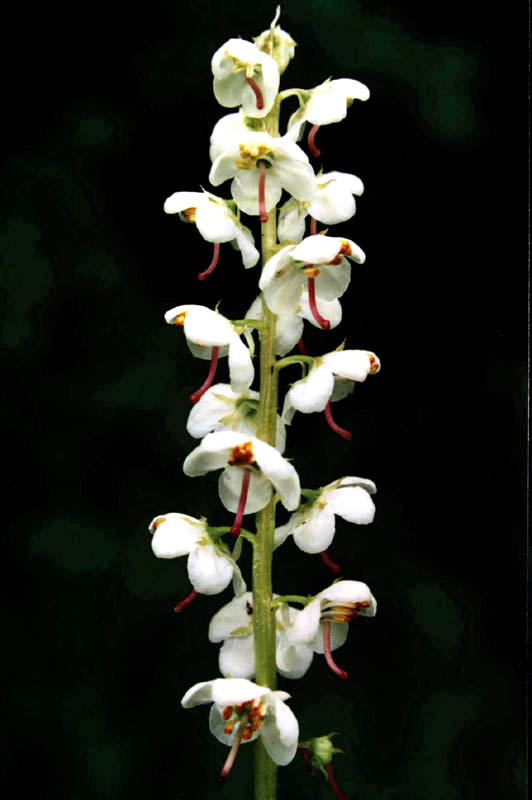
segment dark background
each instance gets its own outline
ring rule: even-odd
[[[185,561],[158,561],[152,556],[147,525],[154,515],[171,511],[208,516],[213,525],[231,522],[216,500],[216,477],[185,479],[181,463],[196,443],[185,432],[189,392],[202,383],[206,364],[190,357],[181,335],[163,323],[163,311],[180,303],[217,304],[228,317],[241,317],[254,295],[258,269],[243,272],[238,255],[223,246],[221,266],[204,285],[194,277],[210,260],[210,247],[195,231],[162,213],[163,200],[174,191],[207,187],[209,132],[222,113],[211,92],[210,57],[228,37],[258,35],[273,17],[274,4],[198,1],[186,5],[155,0],[148,4],[98,3],[61,10],[54,3],[5,9],[3,128],[9,142],[1,177],[2,345],[6,545],[14,591],[5,601],[4,661],[8,702],[5,782],[21,795],[30,788],[46,799],[251,797],[251,748],[244,748],[225,788],[213,782],[227,752],[209,733],[207,708],[183,712],[178,700],[193,683],[217,677],[217,647],[206,640],[208,620],[232,594],[199,599],[179,617],[171,607],[189,591]],[[524,20],[497,5],[339,0],[287,0],[281,22],[300,45],[281,85],[310,88],[328,77],[355,77],[371,86],[371,100],[353,105],[345,122],[319,131],[324,168],[356,173],[367,185],[354,219],[334,230],[357,241],[368,254],[343,301],[346,323],[332,333],[309,332],[307,346],[316,353],[334,349],[346,336],[348,346],[372,349],[382,358],[382,372],[333,409],[339,422],[354,431],[351,445],[334,436],[318,415],[295,417],[288,448],[305,486],[316,487],[348,473],[368,477],[378,484],[376,521],[366,529],[340,522],[331,553],[350,577],[367,581],[380,603],[376,620],[356,620],[336,661],[352,674],[348,683],[336,679],[319,656],[302,682],[279,681],[292,695],[303,739],[338,730],[335,773],[346,794],[360,800],[454,800],[524,796],[524,666],[526,342],[527,279],[524,228]],[[304,555],[290,542],[275,556],[275,591],[315,594],[333,578],[319,558]],[[279,798],[332,798],[323,777],[309,778],[299,758],[280,772]],[[229,183],[215,191],[229,197]]]

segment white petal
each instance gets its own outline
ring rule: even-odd
[[[198,230],[205,240],[212,242],[228,242],[235,238],[237,230],[237,225],[228,207],[222,202],[216,202],[205,195],[206,201],[198,206],[196,214],[196,223]]]
[[[334,375],[348,380],[364,382],[371,368],[371,363],[367,351],[361,350],[343,350],[329,353],[322,357],[323,360]]]
[[[360,486],[371,494],[378,492],[374,482],[368,479],[354,476],[346,476],[332,483],[326,488],[338,488],[346,486]]]
[[[373,521],[375,513],[375,506],[371,497],[365,489],[358,486],[359,487],[348,487],[336,489],[327,493],[327,498],[334,510],[334,513],[337,514],[347,521],[357,524],[368,524]]]
[[[176,192],[167,198],[164,204],[164,209],[165,213],[172,214],[179,213],[189,208],[197,208],[204,200],[204,194],[201,192],[194,192],[183,191],[179,192]]]
[[[308,671],[313,659],[313,650],[306,644],[294,645],[287,641],[285,636],[278,636],[276,650],[276,662],[278,671],[283,677],[294,680],[301,678]]]
[[[196,519],[183,514],[170,513],[153,518],[149,528],[153,532],[152,549],[157,558],[174,558],[188,554],[196,547],[199,541],[206,533],[203,523]],[[159,525],[154,524],[163,518]]]
[[[257,684],[245,679],[236,678],[234,679],[218,679],[213,682],[212,691],[212,697],[214,702],[219,706],[224,707],[228,705],[234,705],[243,703],[253,699],[266,696],[268,699],[272,692],[266,687],[257,685]]]
[[[243,477],[243,470],[239,467],[228,466],[220,475],[218,483],[218,489],[221,502],[227,510],[236,513],[240,500]],[[247,499],[244,514],[254,513],[265,507],[271,499],[272,489],[270,481],[265,477],[255,472],[251,473]]]
[[[252,620],[252,616],[248,612],[248,607],[252,605],[252,592],[247,592],[243,595],[235,598],[221,608],[212,618],[209,625],[208,635],[209,641],[216,643],[222,641],[227,638],[235,631],[240,628],[247,627]]]
[[[308,604],[305,608],[298,612],[291,626],[287,629],[286,634],[287,640],[295,644],[302,644],[311,642],[314,638],[319,629],[320,615],[320,597],[318,596]]]
[[[334,87],[334,81],[323,85],[313,90],[310,100],[305,110],[305,118],[314,125],[320,125],[329,124],[340,121],[345,118],[347,111],[347,99],[344,92]]]
[[[212,702],[213,685],[216,681],[212,680],[211,681],[201,682],[195,685],[188,690],[182,698],[181,703],[184,708],[190,708],[203,703]]]
[[[347,78],[343,78],[341,79],[336,79],[330,83],[334,86],[335,90],[340,91],[344,94],[344,96],[350,100],[359,99],[357,100],[366,101],[370,96],[370,91],[368,87],[358,80]]]
[[[376,602],[368,586],[364,582],[349,580],[343,580],[334,583],[326,589],[319,593],[318,597],[326,601],[331,606],[338,604],[370,602],[370,606],[367,609],[361,608],[358,613],[368,616],[374,616],[376,612]]]
[[[284,204],[279,213],[277,234],[280,242],[300,242],[303,238],[305,234],[305,230],[306,218],[309,213],[306,208],[296,201],[290,200]]]
[[[335,402],[343,399],[353,393],[355,385],[355,382],[339,378],[335,378],[334,387],[333,393],[331,398],[331,402]]]
[[[281,356],[285,355],[293,349],[303,334],[304,326],[302,318],[297,313],[287,313],[279,316],[277,321],[275,345],[276,353]]]
[[[332,171],[324,174],[320,177],[319,181],[323,182],[328,181],[333,181],[335,184],[344,186],[353,194],[359,196],[363,194],[364,190],[364,185],[361,179],[353,174],[336,171]]]
[[[294,467],[273,447],[259,440],[255,440],[253,447],[256,462],[265,476],[270,480],[278,493],[284,506],[290,511],[295,510],[299,504],[300,496],[300,483],[298,475]]]
[[[297,410],[303,413],[310,413],[323,411],[333,391],[334,381],[332,373],[326,365],[321,365],[311,369],[307,377],[293,384],[288,393],[289,401],[292,406]]]
[[[275,170],[275,174],[278,178],[282,187],[292,196],[301,201],[310,201],[315,194],[315,175],[307,157],[299,147],[293,142],[287,140],[277,145],[275,163],[271,171]]]
[[[255,246],[253,236],[250,230],[246,226],[242,225],[237,227],[236,232],[236,244],[241,253],[243,263],[245,268],[249,268],[255,265],[258,261],[260,257],[260,253]]]
[[[341,248],[341,243],[338,237],[331,237],[319,234],[315,234],[307,237],[293,249],[291,254],[293,259],[302,262],[312,264],[328,264],[336,258]]]
[[[267,714],[260,732],[261,739],[271,759],[277,764],[283,766],[291,762],[296,754],[299,735],[299,726],[296,718],[292,711],[277,695],[275,691],[269,701]]]
[[[290,534],[291,536],[293,526],[288,522],[283,525],[276,528],[274,534],[274,549],[276,549],[283,544]]]
[[[339,265],[325,265],[320,267],[320,273],[315,279],[315,287],[317,297],[330,301],[336,299],[344,294],[349,284],[351,275],[351,264],[343,257]]]
[[[281,315],[296,312],[298,308],[305,276],[301,268],[294,263],[291,258],[292,245],[288,245],[271,258],[265,265],[259,281],[259,287],[263,292],[268,307],[277,314]]]
[[[302,551],[311,554],[320,553],[324,551],[329,547],[333,540],[335,532],[335,522],[333,509],[326,502],[322,507],[319,499],[313,506],[311,512],[303,517],[293,531],[293,537],[296,544]]]
[[[196,592],[208,595],[216,594],[224,590],[229,584],[233,576],[233,562],[227,557],[220,554],[212,544],[200,545],[188,556],[187,568],[189,579]]]
[[[196,477],[205,475],[209,472],[225,467],[229,456],[229,450],[227,449],[216,452],[212,452],[206,451],[203,445],[205,438],[201,444],[192,451],[186,458],[183,464],[183,470],[186,475],[190,477]]]
[[[228,360],[231,386],[235,392],[243,392],[249,388],[254,378],[254,369],[249,350],[236,333],[233,333],[229,345]]]
[[[219,155],[231,146],[231,143],[238,142],[248,131],[241,111],[227,115],[221,118],[215,125],[210,138],[210,149],[209,153],[211,162],[214,162]]]
[[[206,308],[200,307],[189,307],[184,320],[184,331],[186,338],[196,344],[207,346],[217,346],[229,344],[234,333],[233,329],[229,321],[224,317],[216,312]]]
[[[258,192],[259,179],[260,175],[257,167],[249,170],[241,170],[234,174],[234,179],[231,185],[231,194],[240,209],[245,213],[251,215],[259,215]],[[271,169],[266,171],[266,176],[264,185],[265,189],[265,201],[266,211],[269,211],[275,207],[279,201],[282,193],[282,186],[274,170]]]
[[[189,435],[195,438],[201,438],[215,430],[221,430],[225,427],[219,420],[225,417],[234,410],[236,402],[240,395],[232,390],[228,384],[216,384],[209,389],[192,408],[189,415],[186,428]]]
[[[348,187],[335,181],[331,181],[322,188],[318,185],[315,197],[309,206],[308,211],[314,218],[327,225],[336,224],[350,219],[356,213],[356,204],[352,194]]]
[[[261,57],[261,70],[255,73],[254,78],[261,91],[263,99],[263,108],[258,110],[255,93],[247,83],[242,96],[242,111],[248,116],[256,118],[264,117],[270,111],[272,107],[279,88],[280,78],[278,66],[274,59],[265,53],[260,53]]]
[[[246,678],[250,679],[255,675],[254,644],[253,635],[239,638],[228,638],[221,647],[219,653],[219,668],[222,675],[237,678]]]

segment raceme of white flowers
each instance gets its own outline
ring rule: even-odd
[[[210,731],[231,750],[219,778],[228,775],[240,745],[260,737],[271,759],[280,766],[290,763],[298,748],[299,726],[285,692],[254,684],[255,668],[253,593],[247,589],[237,562],[246,540],[252,543],[255,534],[241,525],[275,499],[286,520],[275,528],[274,548],[286,547],[289,537],[304,554],[319,554],[333,571],[342,571],[327,554],[336,536],[360,536],[360,528],[374,521],[376,485],[369,479],[343,475],[317,489],[301,487],[300,477],[290,458],[285,426],[296,423],[295,414],[324,413],[331,430],[348,440],[352,436],[333,421],[330,404],[347,398],[356,386],[380,370],[380,361],[373,351],[324,342],[322,354],[308,354],[304,340],[306,322],[327,336],[343,321],[341,299],[367,258],[362,248],[342,232],[331,232],[329,227],[350,221],[365,187],[358,176],[335,169],[317,172],[310,157],[320,156],[315,139],[319,127],[344,120],[353,101],[367,101],[370,92],[364,84],[351,78],[329,79],[314,88],[279,91],[280,78],[294,55],[296,41],[278,25],[279,9],[271,26],[252,41],[234,37],[220,46],[212,57],[213,91],[218,104],[232,111],[219,119],[211,135],[209,183],[230,195],[224,198],[203,189],[198,182],[198,187],[181,187],[164,202],[164,212],[196,226],[201,238],[213,246],[211,255],[199,239],[195,262],[201,282],[225,264],[221,244],[229,243],[240,252],[243,268],[254,268],[260,257],[252,229],[275,214],[278,240],[257,278],[259,293],[239,320],[226,319],[222,311],[176,298],[177,304],[163,315],[167,323],[182,329],[191,356],[210,362],[204,382],[190,397],[192,404],[186,427],[190,437],[200,440],[184,460],[183,471],[190,479],[218,472],[218,494],[222,507],[234,517],[233,523],[215,526],[205,519],[174,511],[156,516],[149,525],[153,554],[162,559],[186,558],[192,593],[175,607],[180,612],[199,594],[215,595],[232,586],[234,596],[213,614],[207,637],[219,646],[219,670],[224,677],[199,682],[186,692],[181,703],[186,708],[210,702]],[[373,617],[377,604],[367,584],[343,578],[320,590],[314,597],[274,595],[276,668],[281,677],[296,681],[309,671],[315,654],[324,655],[331,670],[342,679],[348,676],[333,660],[332,652],[346,643],[349,623],[360,616]],[[276,424],[275,447],[258,437],[261,395],[252,385],[259,370],[254,365],[263,316],[263,300],[275,317],[275,370],[297,367]],[[285,131],[278,134],[267,122],[286,100],[296,105]],[[217,374],[223,357],[228,357],[228,383]],[[336,530],[337,517],[354,526],[350,532]],[[317,763],[323,773],[336,749],[329,746],[329,760]]]

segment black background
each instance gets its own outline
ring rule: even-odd
[[[206,0],[187,5],[155,1],[137,8],[125,3],[7,8],[3,100],[7,155],[2,171],[2,265],[6,547],[14,590],[5,601],[7,714],[6,782],[22,794],[31,787],[43,798],[250,798],[252,748],[243,748],[227,785],[213,783],[227,751],[208,733],[207,708],[183,712],[178,700],[193,683],[217,677],[217,647],[206,640],[208,619],[231,595],[200,599],[178,618],[171,607],[189,591],[184,561],[156,561],[146,528],[154,515],[176,510],[226,525],[231,517],[216,502],[216,476],[187,480],[180,467],[195,443],[185,432],[189,392],[202,383],[206,364],[191,358],[181,336],[161,319],[165,310],[180,303],[217,304],[227,317],[241,317],[254,295],[258,270],[243,271],[238,255],[222,246],[222,264],[204,285],[194,277],[210,260],[210,247],[193,228],[163,214],[162,203],[171,192],[208,186],[208,141],[213,125],[223,113],[211,94],[210,56],[234,35],[249,39],[268,27],[275,6]],[[304,681],[279,683],[291,692],[303,739],[338,730],[335,772],[345,793],[360,800],[445,800],[524,796],[524,656],[526,344],[527,279],[524,228],[524,41],[525,22],[504,8],[468,3],[300,0],[284,4],[281,23],[299,43],[281,86],[311,87],[328,77],[355,77],[371,86],[371,100],[353,105],[345,122],[319,131],[324,168],[356,173],[367,186],[354,219],[335,230],[358,242],[368,255],[343,300],[345,323],[330,334],[309,330],[307,346],[314,352],[328,352],[342,341],[377,352],[383,371],[334,408],[336,418],[354,433],[351,445],[335,437],[318,415],[295,417],[287,447],[305,486],[323,485],[342,475],[363,475],[378,483],[376,521],[366,529],[340,523],[331,553],[350,577],[368,582],[380,605],[376,619],[356,621],[336,661],[352,674],[348,683],[337,679],[318,656]],[[279,593],[316,593],[332,580],[321,559],[304,555],[290,542],[276,554],[274,587]],[[280,772],[279,797],[331,798],[322,776],[310,778],[298,758]]]

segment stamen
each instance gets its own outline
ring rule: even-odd
[[[174,612],[179,613],[185,609],[197,596],[198,592],[194,590],[192,592],[174,607]]]
[[[219,350],[219,346],[213,346],[211,356],[211,362],[209,372],[205,381],[201,387],[197,391],[190,395],[190,402],[194,404],[198,401],[209,388],[213,382],[217,367]]]
[[[311,216],[310,221],[310,235],[316,235],[317,233],[317,220]]]
[[[235,736],[228,756],[221,771],[217,777],[217,782],[223,784],[232,767],[234,762],[241,742],[244,729],[243,724],[240,724],[239,728]]]
[[[308,356],[308,352],[305,345],[303,338],[300,338],[297,343],[299,351],[302,355],[307,356]]]
[[[213,257],[211,262],[207,269],[202,272],[198,273],[198,280],[202,281],[210,275],[214,270],[217,265],[219,259],[220,249],[220,242],[214,242]]]
[[[329,399],[325,407],[325,416],[328,424],[335,433],[339,434],[343,438],[348,441],[352,439],[352,433],[340,427],[334,420],[332,416],[331,409],[331,402]]]
[[[266,169],[266,165],[262,160],[259,164],[259,172],[258,195],[259,215],[261,223],[265,223],[269,220],[266,212],[265,191]]]
[[[241,526],[246,504],[250,480],[251,475],[251,471],[246,469],[244,472],[242,483],[241,492],[238,506],[235,519],[230,533],[234,536],[238,536],[240,532]]]
[[[317,308],[315,292],[315,277],[307,277],[308,283],[309,306],[313,316],[323,330],[330,330],[330,322],[321,316]]]
[[[332,655],[330,643],[330,621],[322,621],[323,635],[323,643],[324,653],[327,663],[331,670],[341,678],[346,680],[349,676],[348,673],[337,666],[334,661]]]
[[[334,572],[338,574],[342,574],[342,568],[337,564],[331,560],[326,550],[321,552],[321,557],[325,564]]]
[[[321,155],[321,151],[316,147],[315,142],[315,137],[318,130],[320,126],[318,125],[313,125],[308,135],[308,146],[312,155],[315,157],[319,157]]]
[[[350,800],[340,789],[335,779],[332,768],[332,763],[330,763],[325,766],[330,786],[335,795],[341,800]]]
[[[264,107],[264,102],[262,93],[260,88],[253,78],[247,77],[246,76],[246,80],[248,84],[253,91],[255,95],[256,99],[256,106],[258,110],[262,110]]]

